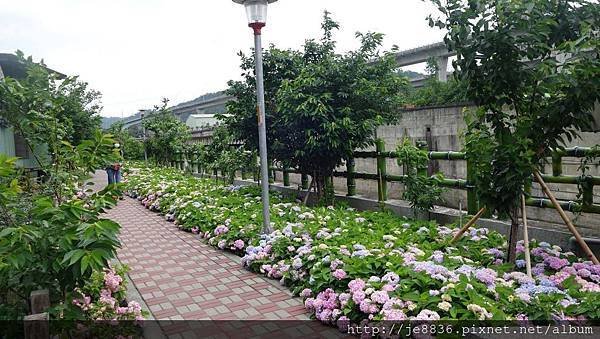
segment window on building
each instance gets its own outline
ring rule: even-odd
[[[24,138],[21,134],[17,133],[14,133],[14,134],[15,156],[21,158],[29,158],[29,151],[26,143]]]

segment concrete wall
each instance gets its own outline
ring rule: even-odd
[[[445,151],[462,151],[464,146],[463,134],[466,128],[464,117],[465,110],[475,108],[462,106],[423,108],[411,110],[400,113],[400,118],[396,124],[378,127],[377,137],[384,140],[386,150],[394,150],[405,136],[413,140],[422,140],[427,141],[430,150]],[[566,227],[554,209],[528,207],[528,217],[532,219],[531,224],[537,227],[566,231]],[[466,178],[466,161],[455,161],[437,160],[431,162],[430,172],[442,172],[446,178]],[[600,236],[600,215],[584,213],[577,216],[569,213],[570,217],[574,219],[583,234],[587,236]],[[443,206],[456,209],[461,205],[466,210],[466,190],[448,189],[443,196]],[[369,199],[377,199],[377,185],[375,181],[356,179],[356,194]],[[554,184],[548,184],[555,193],[558,199],[575,200],[578,191],[576,185]],[[591,146],[600,144],[600,132],[583,132],[579,140],[575,140],[566,146]],[[376,173],[376,159],[356,159],[356,172]],[[580,160],[576,158],[563,158],[563,175],[577,175]],[[398,183],[389,183],[388,188],[388,197],[391,201],[400,200],[403,190],[403,185]],[[394,159],[387,159],[387,174],[403,174],[402,168],[398,165]],[[347,192],[345,178],[334,178],[334,184],[337,194],[343,194]],[[590,168],[589,174],[600,177],[600,164],[597,160]],[[290,179],[292,186],[300,185],[300,176],[291,174]],[[596,186],[594,190],[594,203],[600,203],[600,187]],[[535,184],[532,194],[537,197],[544,197],[539,187]],[[551,165],[545,165],[545,173],[551,173]],[[277,182],[282,180],[281,174],[278,173]],[[345,171],[343,166],[338,170]]]
[[[15,153],[14,134],[11,128],[4,127],[0,127],[0,153],[8,156],[9,157],[15,157]],[[27,158],[21,158],[16,161],[16,166],[29,169],[34,169],[39,167],[33,155],[31,155]],[[41,159],[47,159],[47,145],[41,145],[36,147],[35,148],[35,154]]]

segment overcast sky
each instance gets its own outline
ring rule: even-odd
[[[239,60],[236,54],[239,50],[248,51],[253,44],[251,30],[247,27],[243,7],[228,0],[120,0],[101,1],[80,0],[0,0],[0,52],[13,52],[18,49],[38,60],[43,58],[49,67],[69,75],[77,75],[103,94],[103,116],[128,116],[143,108],[149,108],[158,103],[163,96],[169,98],[173,104],[192,99],[206,93],[225,89],[227,80],[239,78]],[[356,48],[357,43],[353,33],[371,31],[384,33],[386,50],[395,44],[402,49],[408,49],[442,40],[443,32],[427,25],[425,18],[430,13],[435,13],[435,8],[421,0],[281,0],[269,6],[268,24],[263,33],[263,44],[273,43],[281,48],[300,48],[307,37],[319,37],[320,25],[323,10],[327,9],[342,26],[336,37],[340,51]]]

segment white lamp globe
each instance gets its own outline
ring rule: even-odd
[[[242,4],[245,6],[248,22],[249,25],[257,24],[261,24],[265,25],[267,18],[267,8],[268,4],[278,0],[233,0],[235,3]]]

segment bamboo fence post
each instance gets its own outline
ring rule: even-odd
[[[467,173],[467,214],[474,214],[477,210],[478,204],[476,195],[474,191],[473,181],[475,176],[473,165],[471,160],[467,159],[467,165],[466,163]]]
[[[284,166],[283,173],[283,183],[285,187],[291,186],[290,185],[290,178],[288,169],[285,167]]]
[[[378,189],[378,201],[381,203],[387,201],[387,183],[386,178],[387,174],[386,165],[386,159],[383,153],[385,150],[385,145],[383,139],[376,139],[377,164]]]
[[[561,176],[562,174],[562,159],[561,155],[557,152],[553,152],[555,153],[552,153],[552,170],[553,176]]]
[[[301,175],[301,188],[306,190],[310,188],[309,184],[308,175],[309,174],[303,173]]]
[[[273,184],[276,180],[276,171],[274,167],[270,167],[268,173],[269,174],[268,176],[269,184]]]
[[[591,261],[596,265],[600,264],[600,263],[587,244],[583,239],[556,199],[544,181],[538,170],[534,171],[534,175],[536,179],[542,188],[542,189],[552,202],[555,208],[571,232],[575,237],[578,243]]]
[[[473,217],[470,221],[465,224],[453,238],[450,243],[454,243],[458,240],[459,240],[462,235],[478,220],[485,211],[486,209],[487,208],[483,207]]]
[[[527,221],[525,194],[521,194],[521,201],[522,215],[523,225],[524,247],[525,254],[526,270],[528,277],[532,278],[531,266],[531,262],[529,246],[528,228]]]
[[[346,163],[347,169],[347,196],[354,196],[356,193],[356,185],[354,176],[355,170],[355,163],[354,158],[348,158]]]
[[[593,205],[594,185],[592,181],[592,177],[590,176],[586,176],[581,184],[583,191],[582,198],[583,206],[587,206],[588,207]]]

